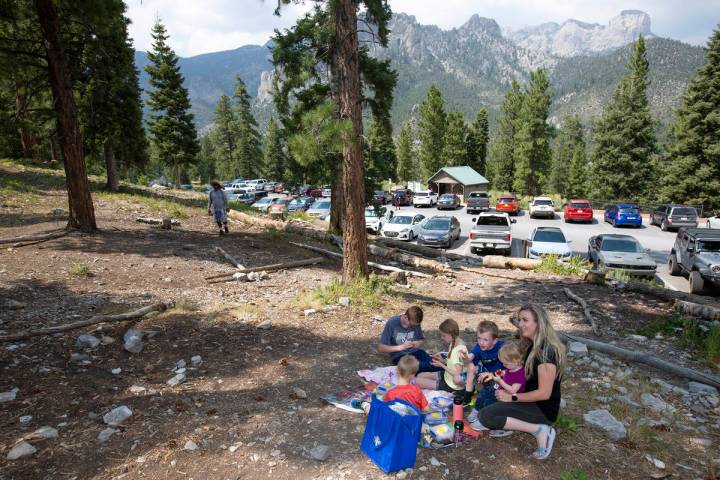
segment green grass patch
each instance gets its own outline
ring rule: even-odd
[[[302,221],[311,222],[314,220],[312,216],[311,218],[305,211],[297,211],[293,212],[288,215],[288,219],[293,220],[298,220]]]
[[[273,227],[271,227],[261,233],[260,236],[263,240],[271,242],[285,241],[288,237],[290,235],[286,232]]]
[[[708,365],[716,367],[720,366],[720,326],[716,324],[706,326],[695,319],[685,317],[677,313],[673,313],[654,322],[644,325],[637,329],[637,333],[653,339],[658,333],[664,336],[671,336],[676,337],[679,346],[690,351],[696,358],[705,361]]]
[[[92,277],[93,274],[89,266],[83,262],[79,261],[75,261],[69,268],[69,273],[75,276],[84,277]]]
[[[303,308],[318,308],[324,306],[337,304],[340,297],[349,297],[351,301],[351,307],[363,310],[377,310],[383,305],[383,296],[397,294],[392,288],[395,283],[392,279],[371,274],[367,279],[359,279],[344,285],[339,278],[333,279],[329,284],[323,285],[312,290],[300,293],[295,300],[295,304]]]
[[[560,261],[560,257],[555,255],[546,255],[541,258],[541,263],[534,268],[535,272],[569,276],[583,277],[591,267],[591,264],[585,259],[578,255],[571,257],[568,261],[562,262]]]
[[[558,429],[576,432],[579,422],[579,417],[564,414],[560,413],[557,418],[553,426]]]
[[[229,208],[233,210],[237,211],[251,215],[258,216],[261,214],[257,209],[253,208],[249,205],[236,201],[229,201]]]
[[[198,303],[191,299],[186,297],[179,297],[175,302],[174,309],[178,311],[189,312],[195,312],[200,310]]]
[[[560,474],[560,480],[590,480],[589,476],[583,469],[576,468],[569,472],[564,472]]]
[[[619,270],[607,270],[606,274],[606,278],[613,279],[627,283],[631,280],[635,282],[645,283],[645,284],[653,286],[663,286],[653,278],[630,276],[627,272]]]

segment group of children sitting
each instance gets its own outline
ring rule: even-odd
[[[400,399],[409,402],[422,411],[428,410],[428,403],[421,389],[446,391],[462,397],[465,405],[471,405],[477,385],[477,394],[473,409],[467,419],[474,430],[488,430],[481,424],[478,413],[481,409],[496,402],[496,391],[501,388],[513,395],[524,391],[526,383],[524,361],[529,345],[527,341],[515,339],[504,341],[500,339],[498,327],[493,321],[481,321],[477,327],[477,342],[470,351],[461,337],[458,323],[452,319],[446,319],[439,326],[440,339],[448,343],[447,354],[439,353],[431,355],[419,348],[424,338],[420,325],[422,321],[422,310],[418,307],[410,307],[404,314],[388,320],[381,338],[379,350],[390,353],[392,362],[397,364],[398,384],[385,394],[384,401]],[[490,437],[505,437],[512,432],[501,430],[491,430]]]

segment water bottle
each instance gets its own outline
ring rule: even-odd
[[[464,424],[462,420],[458,420],[454,422],[454,430],[453,441],[456,447],[460,447],[462,443],[463,437]]]
[[[464,391],[458,391],[454,396],[452,412],[453,422],[463,421],[464,413],[463,411],[464,407],[463,402],[464,404]]]

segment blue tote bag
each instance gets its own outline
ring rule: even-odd
[[[422,423],[422,416],[416,407],[402,400],[396,400],[389,402],[382,401],[373,396],[371,405],[361,445],[361,451],[367,455],[380,469],[387,473],[413,467],[416,460],[416,449],[420,438]],[[409,414],[402,415],[391,409],[394,404],[400,404],[406,407]]]

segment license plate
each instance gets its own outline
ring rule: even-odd
[[[681,217],[682,222],[683,221],[687,221],[688,219],[688,217]]]

